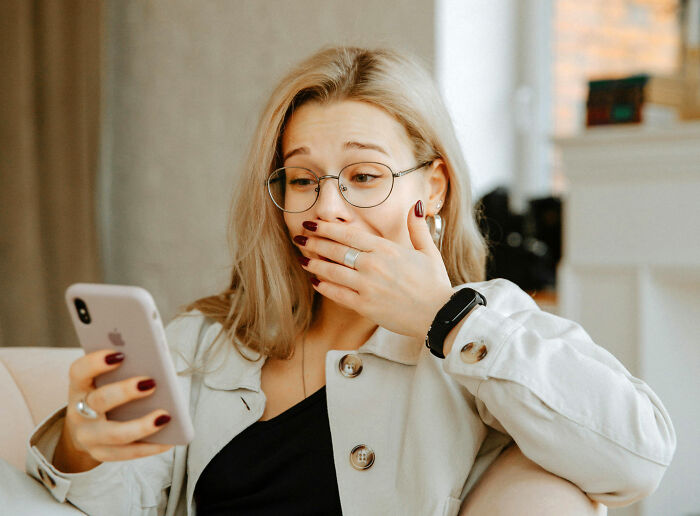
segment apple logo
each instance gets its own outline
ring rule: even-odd
[[[113,332],[108,333],[108,338],[113,345],[118,346],[124,346],[125,344],[120,333],[118,332],[116,328],[115,328]]]

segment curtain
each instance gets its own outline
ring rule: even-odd
[[[0,346],[78,346],[63,297],[66,287],[72,283],[101,281],[101,274],[96,217],[96,193],[99,143],[102,26],[102,2],[93,0],[0,0]]]

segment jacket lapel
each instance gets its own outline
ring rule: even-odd
[[[264,409],[264,395],[261,390],[261,369],[267,357],[254,361],[245,360],[227,340],[221,340],[218,348],[205,366],[209,373],[204,375],[203,380],[192,381],[191,396],[198,397],[191,401],[191,411],[195,433],[195,438],[188,445],[186,498],[188,509],[192,506],[193,493],[196,483],[205,467],[218,452],[234,437],[260,418]],[[200,348],[207,349],[221,328],[221,323],[214,323],[207,330],[202,340]],[[252,359],[258,358],[254,351],[245,348],[246,355]]]

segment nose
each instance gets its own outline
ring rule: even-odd
[[[319,194],[315,204],[312,209],[316,210],[318,215],[323,218],[341,216],[350,206],[340,192],[338,186],[338,182],[336,178],[330,177],[325,177],[320,179],[319,186]]]

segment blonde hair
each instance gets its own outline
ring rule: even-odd
[[[308,273],[298,266],[296,258],[299,254],[288,235],[282,212],[271,202],[264,184],[269,173],[282,165],[281,138],[286,123],[294,109],[309,101],[326,102],[348,99],[365,101],[382,108],[395,117],[407,130],[418,163],[442,157],[449,173],[448,191],[441,213],[444,229],[442,256],[452,285],[484,280],[487,247],[478,229],[467,168],[450,118],[432,78],[416,57],[388,49],[373,49],[339,46],[324,48],[299,64],[283,77],[273,92],[260,118],[231,204],[229,238],[233,261],[232,277],[229,287],[219,294],[199,299],[187,306],[186,310],[197,310],[223,325],[215,341],[223,334],[246,359],[251,360],[241,349],[242,344],[262,355],[277,358],[288,358],[293,354],[295,338],[310,326],[318,297],[308,281]]]

